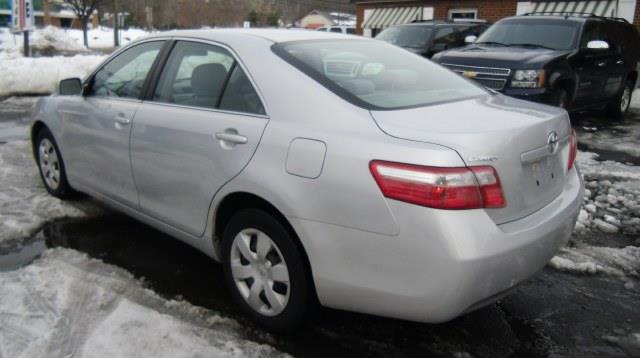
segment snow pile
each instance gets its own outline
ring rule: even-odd
[[[30,33],[30,43],[34,54],[46,55],[65,54],[72,54],[85,51],[83,36],[83,32],[78,29],[65,29],[49,26],[44,28],[35,30]],[[0,28],[0,60],[3,57],[22,57],[23,38],[22,34],[12,34],[9,28]],[[114,46],[114,36],[112,28],[101,27],[88,30],[89,49],[112,49]],[[134,40],[148,34],[145,30],[133,28],[120,31],[121,45],[125,45]],[[2,51],[5,52],[3,56]]]
[[[77,55],[72,57],[63,57],[17,58],[1,60],[0,63],[0,96],[7,96],[21,94],[48,94],[55,91],[60,80],[67,78],[76,77],[82,78],[86,76],[98,66],[105,58],[105,56],[99,55]]]
[[[42,29],[38,29],[30,33],[30,49],[33,56],[40,56],[65,55],[75,54],[88,51],[80,43],[65,30],[53,26],[49,26]],[[0,59],[15,58],[22,57],[23,53],[23,34],[12,34],[8,29],[4,28],[0,30]]]
[[[19,245],[23,239],[33,235],[46,221],[57,218],[72,217],[81,217],[98,214],[101,210],[90,201],[64,202],[49,195],[44,188],[31,152],[30,142],[24,141],[18,141],[0,145],[0,249]]]
[[[595,274],[602,273],[624,277],[625,276],[640,278],[640,247],[631,246],[627,246],[623,248],[617,248],[586,245],[574,248],[563,248],[559,256],[553,257],[549,264],[551,267],[566,272],[588,274]]]
[[[619,346],[623,350],[631,357],[640,357],[640,333],[633,333],[627,334],[621,333],[621,336],[613,336],[609,335],[602,338],[607,342]]]
[[[600,162],[596,161],[597,154],[584,152],[580,152],[578,157],[580,167],[584,174],[586,187],[583,208],[580,213],[576,227],[576,231],[580,234],[587,232],[600,232],[610,234],[621,233],[629,235],[635,235],[640,233],[640,167],[629,166],[610,161]]]
[[[42,257],[30,265],[14,271],[0,272],[0,352],[7,357],[45,357],[49,356],[66,357],[72,356],[87,357],[174,357],[178,356],[209,357],[282,356],[275,348],[245,339],[240,325],[234,320],[222,318],[214,313],[181,301],[168,301],[149,290],[125,271],[69,249],[52,249],[45,252]]]
[[[633,246],[624,244],[640,233],[640,167],[630,166],[610,161],[596,161],[597,153],[578,152],[578,164],[584,176],[586,186],[583,206],[579,214],[574,234],[568,247],[562,249],[558,255],[551,259],[549,266],[560,271],[581,274],[605,274],[620,277],[626,282],[625,287],[630,288],[635,287],[634,280],[640,279],[640,240],[636,239]],[[592,241],[597,241],[599,245],[593,245]]]

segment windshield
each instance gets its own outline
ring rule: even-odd
[[[527,46],[547,48],[557,50],[567,50],[575,47],[578,31],[578,23],[570,22],[559,20],[533,20],[517,19],[519,20],[502,21],[495,24],[488,29],[477,39],[476,43],[485,43],[510,46]]]
[[[349,102],[367,109],[375,109],[382,110],[408,108],[460,100],[487,94],[483,88],[460,76],[441,67],[422,57],[383,42],[367,40],[318,40],[286,42],[274,45],[272,49],[276,54],[332,91]]]
[[[414,48],[425,48],[432,32],[432,28],[423,26],[398,26],[385,29],[375,38],[401,47]]]

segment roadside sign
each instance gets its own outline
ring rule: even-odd
[[[12,6],[11,10],[12,18],[12,32],[23,32],[28,31],[33,29],[35,24],[35,19],[33,5],[33,0],[12,0]]]

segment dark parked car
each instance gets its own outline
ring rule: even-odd
[[[637,66],[640,55],[640,40],[637,30],[624,19],[599,17],[594,15],[574,14],[552,15],[532,14],[507,18],[495,23],[472,44],[462,48],[444,52],[433,57],[435,61],[490,88],[511,96],[559,106],[571,111],[593,108],[605,108],[612,116],[621,116],[628,110],[632,93],[637,81]]]
[[[416,22],[389,27],[376,36],[376,39],[390,43],[426,57],[430,58],[437,53],[449,49],[460,47],[465,45],[465,38],[468,36],[478,36],[489,26],[484,22],[451,22],[429,21],[419,21]]]

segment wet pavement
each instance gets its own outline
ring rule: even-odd
[[[47,248],[60,247],[71,248],[122,268],[142,279],[150,289],[167,298],[179,298],[237,320],[248,327],[247,334],[249,339],[272,345],[282,351],[298,356],[314,357],[359,355],[394,357],[412,356],[481,357],[524,356],[539,357],[556,356],[589,357],[610,356],[614,357],[640,356],[637,346],[626,341],[629,334],[640,332],[640,282],[637,277],[630,279],[637,284],[627,287],[619,277],[607,275],[575,275],[546,268],[499,302],[445,324],[429,325],[376,317],[322,308],[318,308],[303,327],[291,335],[277,336],[265,333],[245,319],[233,304],[223,281],[221,266],[194,249],[126,216],[104,209],[101,215],[80,219],[51,220],[19,246],[0,249],[0,272],[28,264]],[[574,121],[583,149],[600,154],[599,160],[609,160],[637,165],[639,156],[633,149],[640,141],[640,105],[629,120],[615,122],[603,121],[597,113],[581,114]],[[23,117],[35,100],[20,98],[0,102],[0,142],[26,138],[26,121]],[[600,243],[609,238],[620,246],[637,243],[638,236],[628,234],[604,235],[588,232],[575,240]],[[617,145],[609,145],[614,139]]]

